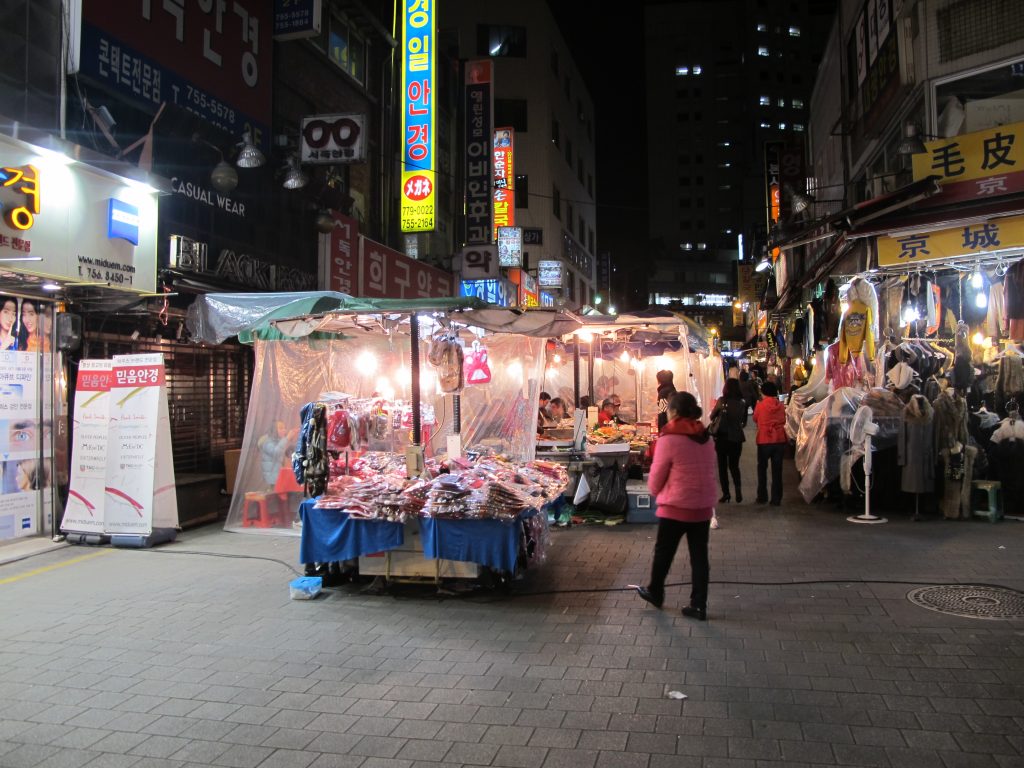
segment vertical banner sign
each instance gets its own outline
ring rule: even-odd
[[[68,499],[61,527],[62,531],[100,534],[104,533],[104,507],[107,463],[108,433],[110,421],[110,395],[113,363],[109,360],[80,360],[78,371],[73,415],[74,433]]]
[[[514,132],[512,128],[500,128],[495,130],[493,141],[493,237],[497,238],[499,227],[511,227],[515,224],[514,205],[514,169],[513,156]]]
[[[468,245],[487,245],[493,243],[491,193],[492,169],[491,144],[493,113],[492,60],[468,61],[465,66],[465,166],[466,170],[465,189],[466,227],[465,240]]]
[[[435,133],[435,81],[436,61],[434,0],[403,0],[402,93],[403,104],[402,131],[403,158],[401,212],[401,232],[429,232],[435,229],[436,205],[434,149]]]
[[[177,504],[170,436],[163,354],[114,355],[110,397],[110,424],[108,440],[104,529],[106,533],[148,535],[156,528],[178,528]]]
[[[37,373],[40,355],[35,352],[7,350],[0,352],[0,445],[2,449],[0,492],[0,541],[35,535],[39,532],[39,504],[44,488],[48,487],[52,461],[47,454],[41,467],[39,460],[40,439],[48,447],[51,426],[49,422],[40,423]],[[0,314],[0,338],[5,320],[14,321],[14,298],[0,296],[4,309]]]
[[[767,221],[767,226],[769,233],[780,218],[781,210],[780,161],[784,146],[782,142],[766,142],[764,146],[764,162]],[[779,249],[775,248],[771,253],[773,261],[778,258]]]

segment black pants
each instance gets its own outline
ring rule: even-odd
[[[730,497],[728,476],[731,472],[737,498],[741,497],[742,493],[739,461],[744,443],[727,440],[723,438],[717,441],[715,446],[717,455],[719,478],[723,496]]]
[[[666,518],[659,518],[657,536],[649,586],[649,591],[654,595],[663,596],[665,581],[682,537],[686,536],[691,565],[691,587],[690,605],[706,609],[709,578],[708,546],[710,526],[710,520],[698,522],[683,522]]]
[[[757,446],[757,500],[762,503],[769,500],[767,484],[767,468],[770,460],[772,473],[770,501],[774,504],[780,503],[782,496],[782,466],[785,448],[785,443],[765,444]]]

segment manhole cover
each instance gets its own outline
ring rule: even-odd
[[[969,618],[999,620],[1024,618],[1024,593],[998,587],[966,585],[945,585],[918,588],[909,592],[907,596],[912,603],[920,607],[945,614]]]

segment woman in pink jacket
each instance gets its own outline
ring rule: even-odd
[[[669,420],[659,435],[648,480],[648,488],[657,498],[657,515],[659,521],[650,581],[646,587],[637,587],[638,595],[659,609],[664,602],[664,584],[681,538],[686,536],[690,556],[692,585],[689,606],[682,609],[682,615],[702,621],[706,620],[709,577],[708,544],[710,527],[717,490],[715,479],[717,463],[715,449],[703,424],[699,420],[702,412],[691,393],[681,392],[674,396],[667,407]]]

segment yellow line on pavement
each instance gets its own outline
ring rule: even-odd
[[[75,564],[101,556],[111,554],[112,550],[102,550],[48,566],[41,567],[18,575],[0,579],[0,585],[16,582],[30,577]]]

